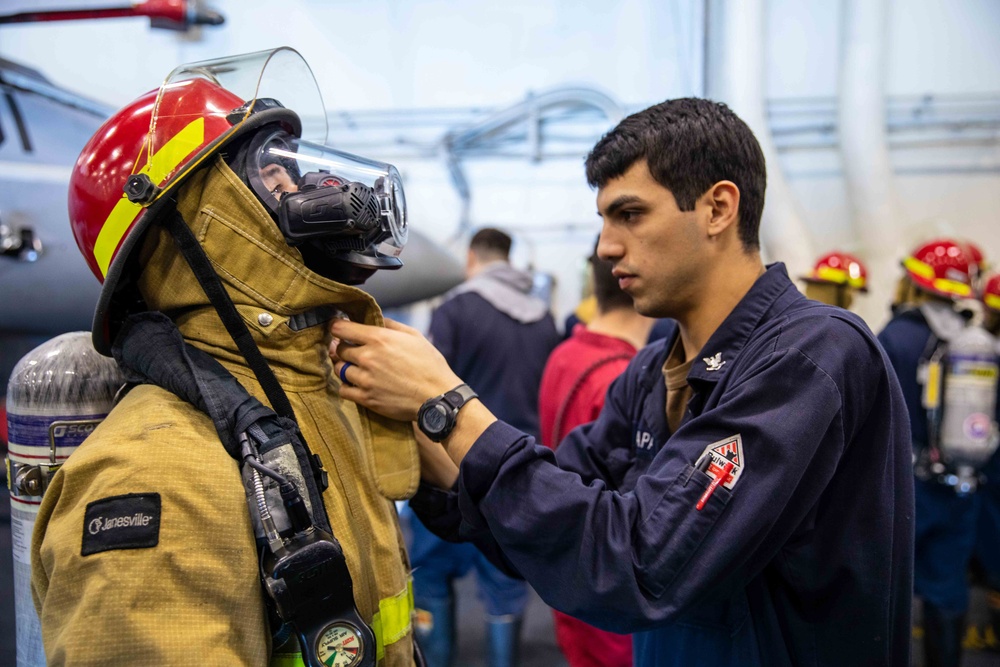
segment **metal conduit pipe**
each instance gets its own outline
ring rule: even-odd
[[[532,144],[531,154],[536,162],[542,160],[542,135],[540,127],[545,112],[557,108],[595,108],[603,113],[612,125],[617,124],[624,116],[624,108],[608,95],[596,89],[579,87],[553,89],[536,95],[530,93],[525,100],[502,110],[473,126],[449,132],[442,138],[440,145],[444,152],[449,174],[462,202],[459,224],[453,236],[457,238],[467,231],[471,221],[471,189],[461,165],[462,155],[496,143],[513,129],[523,124],[528,124],[527,134]]]
[[[764,67],[764,0],[722,0],[711,6],[722,12],[719,35],[711,41],[715,44],[711,51],[722,59],[717,74],[721,81],[720,96],[752,129],[763,151],[768,171],[766,199],[760,232],[763,253],[769,261],[783,261],[793,279],[811,268],[814,258],[813,243],[781,168],[766,114]]]
[[[885,50],[888,7],[886,0],[848,0],[844,4],[844,21],[839,88],[838,121],[840,136],[840,148],[855,237],[861,241],[857,251],[868,262],[869,292],[867,298],[857,300],[858,311],[874,330],[880,328],[889,317],[889,307],[899,270],[898,262],[906,250],[901,206],[889,154],[886,127],[886,101],[884,91],[886,60]]]

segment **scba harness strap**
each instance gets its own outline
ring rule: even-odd
[[[323,648],[333,641],[352,643],[359,652],[353,665],[375,665],[377,650],[373,631],[361,618],[354,603],[353,585],[342,549],[331,530],[321,495],[326,486],[326,474],[317,458],[304,445],[294,420],[279,416],[248,393],[230,372],[211,356],[186,343],[172,321],[160,312],[147,312],[129,316],[111,349],[129,384],[157,384],[210,416],[225,450],[240,464],[260,557],[262,583],[268,598],[276,645],[281,644],[293,630],[298,637],[306,665],[320,665]]]

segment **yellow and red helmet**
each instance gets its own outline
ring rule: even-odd
[[[1000,272],[987,278],[983,288],[982,301],[987,308],[1000,312]]]
[[[280,122],[297,135],[302,135],[301,118],[322,119],[321,142],[327,133],[322,100],[310,69],[300,55],[290,48],[279,49],[184,65],[174,70],[159,88],[138,98],[109,118],[84,147],[71,173],[69,196],[70,221],[76,242],[98,280],[104,283],[126,244],[130,250],[135,244],[134,236],[141,234],[145,209],[176,188],[195,168],[245,130],[262,125],[255,113],[265,106],[269,122]],[[127,197],[123,190],[128,183],[131,190]]]
[[[295,136],[325,141],[327,125],[324,105],[311,70],[296,50],[282,48],[186,65],[176,68],[158,89],[145,94],[111,116],[85,145],[71,172],[68,202],[70,223],[77,244],[93,273],[104,284],[94,321],[94,344],[104,353],[109,345],[108,313],[113,294],[127,272],[128,259],[155,218],[159,202],[169,203],[172,194],[190,173],[237,138],[268,124],[277,124]]]
[[[938,239],[925,243],[916,248],[902,263],[909,277],[917,287],[931,293],[949,298],[967,298],[972,296],[972,278],[974,270],[972,263],[962,244],[946,239]]]
[[[809,274],[801,277],[804,281],[814,283],[822,283],[847,286],[867,293],[867,270],[861,260],[849,253],[834,251],[820,257]]]

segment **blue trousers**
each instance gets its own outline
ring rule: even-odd
[[[952,488],[935,482],[915,479],[915,561],[914,584],[916,594],[929,604],[945,612],[964,613],[969,603],[967,570],[976,542],[981,496],[980,492],[959,497]]]
[[[410,556],[413,573],[415,605],[421,609],[421,598],[440,600],[452,598],[452,582],[474,569],[477,577],[478,595],[489,616],[521,615],[524,610],[529,596],[526,582],[505,575],[494,566],[471,544],[466,543],[458,544],[447,542],[432,534],[415,515],[411,514],[412,543],[410,549]]]

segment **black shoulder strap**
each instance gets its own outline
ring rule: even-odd
[[[238,436],[256,424],[263,432],[265,442],[261,444],[261,453],[281,444],[291,444],[310,498],[316,524],[330,533],[330,524],[325,512],[321,494],[326,485],[325,472],[305,444],[294,421],[280,417],[250,394],[216,359],[186,342],[172,321],[163,313],[152,311],[133,315],[126,320],[112,348],[112,352],[127,381],[134,384],[152,384],[164,388],[208,415],[212,420],[221,441],[228,454],[242,465],[243,458]]]
[[[165,216],[165,225],[221,319],[227,330],[259,382],[274,410],[281,416],[294,420],[295,416],[288,398],[256,344],[200,244],[176,209],[172,215]]]

